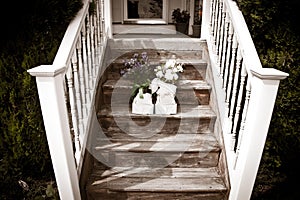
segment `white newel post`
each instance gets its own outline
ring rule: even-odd
[[[201,37],[199,38],[203,39],[208,40],[210,35],[209,33],[211,24],[210,23],[210,14],[211,0],[203,0],[202,10],[202,14],[201,31]]]
[[[80,195],[79,184],[75,161],[74,157],[69,125],[67,109],[65,101],[64,88],[64,83],[65,67],[58,68],[51,65],[44,65],[28,70],[28,71],[32,76],[36,76],[36,80],[44,123],[45,128],[52,161],[59,193],[61,200],[75,200],[80,199]]]
[[[111,0],[103,0],[104,2],[104,10],[105,26],[105,31],[109,31],[107,33],[108,38],[112,38],[112,31],[113,33],[112,26],[112,11]]]
[[[261,68],[256,70],[251,70],[252,75],[251,88],[251,98],[250,96],[248,111],[246,119],[245,128],[242,139],[236,165],[233,176],[234,182],[231,183],[231,190],[229,199],[234,200],[245,200],[250,199],[252,191],[262,155],[266,139],[276,97],[280,81],[288,76],[288,74],[272,68]]]

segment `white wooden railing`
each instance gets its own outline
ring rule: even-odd
[[[96,89],[100,73],[98,73],[102,65],[107,38],[111,37],[111,25],[110,0],[84,0],[82,8],[75,18],[70,24],[67,29],[54,61],[52,65],[44,65],[33,68],[27,71],[32,75],[36,77],[36,80],[46,134],[60,197],[63,200],[81,199],[79,185],[79,177],[81,172],[86,143],[88,135],[91,130],[92,121],[95,116],[95,112],[94,105]]]
[[[201,38],[207,40],[208,48],[208,52],[214,80],[214,86],[217,97],[225,148],[231,188],[229,198],[233,200],[245,200],[250,199],[266,139],[279,84],[280,80],[285,78],[289,75],[272,68],[263,68],[243,16],[241,12],[234,1],[230,0],[204,0],[203,5],[203,12]]]

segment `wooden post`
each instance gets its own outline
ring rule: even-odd
[[[260,68],[255,70],[251,70],[252,75],[251,84],[251,93],[248,110],[246,118],[245,129],[243,134],[239,153],[233,175],[235,177],[234,181],[231,185],[230,200],[238,200],[242,199],[245,200],[250,199],[255,180],[262,155],[274,106],[278,88],[280,81],[288,76],[288,74],[272,68]]]
[[[104,12],[105,28],[105,35],[106,33],[108,38],[112,38],[112,15],[111,0],[103,0],[104,2]]]
[[[69,126],[67,109],[65,101],[64,88],[64,83],[65,67],[56,68],[55,66],[49,65],[44,65],[28,70],[28,71],[32,76],[36,76],[36,80],[44,123],[45,128],[54,171],[60,197],[61,200],[75,200],[80,199],[79,181],[73,151],[71,135]]]
[[[211,23],[210,25],[210,15],[211,9],[210,11],[211,4],[211,0],[203,0],[202,13],[201,31],[201,37],[199,38],[207,40],[209,39],[209,34],[210,36],[209,32]]]

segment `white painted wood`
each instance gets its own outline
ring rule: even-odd
[[[33,76],[36,76],[36,79],[46,132],[53,166],[61,200],[67,200],[80,199],[79,181],[78,178],[80,176],[88,133],[92,128],[90,127],[95,113],[94,106],[91,106],[95,100],[95,86],[99,79],[98,68],[103,60],[105,47],[107,42],[106,35],[109,35],[109,29],[111,26],[109,23],[105,24],[104,16],[109,16],[109,10],[103,15],[104,1],[96,1],[96,11],[95,15],[90,15],[89,10],[90,1],[84,0],[84,5],[67,29],[54,61],[52,65],[44,65],[33,68],[27,71]],[[75,153],[73,150],[72,137],[74,137],[75,147]],[[106,8],[110,8],[110,1],[106,1]],[[100,34],[104,31],[104,24],[106,27],[106,34]],[[67,108],[70,108],[70,116]],[[97,56],[97,62],[96,63],[95,53]]]
[[[189,22],[188,35],[192,35],[193,33],[192,25],[193,25],[194,20],[195,4],[195,0],[190,0],[189,6],[189,10],[190,16]]]
[[[236,175],[232,186],[234,188],[230,194],[230,199],[250,199],[253,187],[260,162],[266,139],[275,101],[280,80],[289,75],[275,69],[263,68],[257,70],[251,70],[253,76],[251,83],[252,90],[246,119],[245,128],[236,165],[235,172]]]
[[[82,103],[81,101],[82,109],[82,115],[83,121],[84,123],[84,119],[86,119],[87,115],[87,97],[85,87],[86,89],[86,83],[84,78],[85,76],[83,61],[82,44],[81,36],[78,40],[77,50],[78,52],[78,61],[79,75],[80,85],[81,97]],[[85,124],[83,123],[84,128],[85,126]]]
[[[242,59],[241,54],[239,48],[237,51],[237,56],[235,68],[234,79],[233,85],[233,89],[231,93],[231,99],[230,103],[231,105],[230,107],[229,118],[231,125],[231,145],[230,149],[233,151],[235,150],[236,136],[236,132],[234,128],[234,112],[238,112],[238,108],[239,106],[237,102],[238,96],[237,98],[238,92],[238,86],[240,79],[240,75],[241,61]]]
[[[245,199],[249,199],[252,191],[265,141],[275,101],[279,80],[285,78],[287,74],[274,69],[263,69],[250,34],[242,14],[233,0],[204,0],[203,5],[203,23],[207,23],[206,17],[210,19],[208,24],[203,24],[202,29],[201,38],[206,39],[209,53],[209,64],[211,64],[214,80],[214,87],[216,91],[218,108],[220,115],[220,119],[222,126],[229,176],[231,187],[229,199],[236,200]],[[225,25],[222,25],[220,14],[220,4],[223,4],[222,11],[226,13]],[[228,36],[225,35],[228,28]],[[258,113],[264,113],[258,117]],[[210,26],[205,30],[203,27]],[[241,73],[238,74],[241,66]],[[241,96],[245,92],[245,97]],[[221,60],[221,69],[219,66]],[[232,131],[233,134],[227,134]],[[226,58],[223,57],[225,52]],[[240,120],[240,125],[237,124]],[[235,135],[238,134],[238,139]],[[222,43],[222,36],[224,39]],[[226,52],[224,46],[226,46]],[[224,75],[222,74],[224,69]]]
[[[225,70],[223,80],[223,87],[226,92],[227,88],[227,83],[229,82],[227,82],[229,74],[230,61],[232,48],[233,40],[233,28],[231,23],[229,22],[228,38],[227,43],[227,48],[226,53],[227,51],[226,55],[227,53],[225,64]]]
[[[79,80],[78,65],[77,55],[77,51],[75,49],[72,59],[72,63],[74,76],[75,94],[77,110],[78,118],[78,126],[79,132],[78,136],[83,133],[84,127],[83,120],[82,103],[81,88]]]
[[[228,34],[229,30],[229,18],[226,11],[225,13],[224,11],[224,37],[222,46],[223,46],[222,56],[222,60],[220,66],[220,75],[224,80],[224,71],[226,64],[228,57],[227,51],[229,46],[230,48],[230,43]]]
[[[66,31],[55,58],[53,62],[53,65],[58,66],[65,66],[69,63],[71,58],[72,58],[73,51],[76,47],[76,43],[77,41],[73,39],[78,37],[80,33],[84,18],[83,16],[85,16],[88,10],[89,5],[89,1],[88,0],[84,0],[84,4],[82,9],[78,12],[76,16],[71,22]]]
[[[222,17],[223,13],[223,2],[221,1],[219,1],[218,6],[218,11],[217,26],[215,32],[216,48],[216,53],[220,59],[220,57],[219,52],[221,39],[222,35],[221,36],[222,32],[222,23],[223,15]]]
[[[230,103],[231,91],[232,91],[233,83],[234,70],[236,62],[236,54],[238,46],[236,36],[235,38],[235,34],[233,37],[232,49],[230,53],[231,53],[230,65],[228,71],[228,81],[226,89],[226,101],[225,99],[226,105],[226,109],[228,109],[227,117],[229,115],[230,107],[229,108]]]
[[[103,10],[104,16],[103,20],[104,24],[104,33],[108,38],[112,38],[112,19],[111,4],[111,0],[105,0],[101,0],[101,2],[103,1]]]
[[[67,79],[67,83],[69,96],[69,100],[71,113],[71,117],[74,135],[75,150],[75,154],[76,164],[78,164],[79,163],[81,147],[80,148],[79,133],[78,116],[76,103],[75,90],[73,79],[73,71],[71,66],[69,67],[68,67],[66,75]],[[71,130],[72,132],[72,129]]]
[[[65,70],[65,67],[55,67],[51,65],[44,65],[28,70],[28,71],[32,76],[36,76],[36,80],[40,102],[47,139],[56,180],[60,197],[63,200],[72,199],[80,199],[79,185],[75,161],[73,151],[71,135],[69,125],[67,109],[65,103],[63,83]]]

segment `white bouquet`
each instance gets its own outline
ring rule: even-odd
[[[183,72],[182,64],[181,63],[177,63],[175,59],[169,59],[164,65],[160,65],[158,66],[154,69],[156,77],[161,80],[167,83],[171,83],[173,84],[177,81],[179,77],[178,74],[179,72]]]

